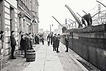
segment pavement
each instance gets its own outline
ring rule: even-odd
[[[86,67],[82,65],[77,59],[78,57],[77,58],[73,56],[76,56],[77,54],[70,49],[69,48],[69,52],[65,52],[65,45],[64,45],[61,43],[60,42],[59,51],[61,52],[57,53],[54,51],[53,52],[53,48],[52,45],[48,46],[46,41],[44,45],[40,44],[39,45],[35,45],[34,48],[36,52],[36,58],[34,62],[26,62],[26,59],[19,55],[19,57],[17,54],[17,59],[13,60],[10,61],[9,65],[2,70],[3,71],[90,71],[86,68],[84,68]]]
[[[73,60],[72,56],[66,55],[70,53],[64,51],[66,50],[62,47],[66,47],[62,44],[60,44],[59,51],[61,52],[57,53],[54,51],[53,52],[53,48],[51,44],[49,47],[46,43],[45,45],[41,45],[39,49],[36,53],[36,58],[35,62],[31,62],[23,71],[88,71],[82,64],[82,67],[78,65],[81,65],[75,62],[77,61]]]

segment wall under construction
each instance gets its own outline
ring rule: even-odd
[[[106,24],[101,24],[103,25],[93,26],[88,27],[81,29],[75,29],[67,31],[65,32],[70,32],[70,34],[69,37],[70,35],[69,46],[70,48],[77,53],[86,60],[88,61],[103,71],[106,71]]]

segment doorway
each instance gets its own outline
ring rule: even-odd
[[[10,32],[15,30],[15,15],[14,8],[10,6]]]

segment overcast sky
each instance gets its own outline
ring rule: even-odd
[[[39,26],[40,30],[42,28],[45,30],[50,30],[50,24],[53,24],[52,30],[56,29],[58,25],[58,23],[51,17],[53,16],[62,24],[64,24],[65,20],[65,18],[71,18],[73,21],[74,19],[68,10],[65,6],[65,4],[69,5],[69,7],[76,13],[77,11],[80,15],[84,15],[84,12],[82,10],[86,11],[88,14],[88,12],[92,14],[95,14],[97,12],[98,8],[98,2],[97,4],[96,0],[38,0],[39,2],[39,19],[40,21]],[[106,0],[98,0],[100,1],[106,5]]]

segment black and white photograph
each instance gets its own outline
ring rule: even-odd
[[[0,0],[0,71],[106,71],[106,0]]]

